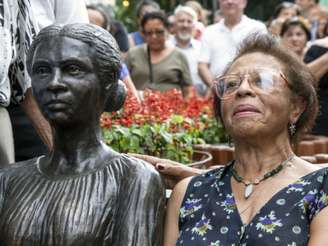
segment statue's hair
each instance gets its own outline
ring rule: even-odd
[[[57,37],[66,37],[78,40],[90,45],[95,51],[95,63],[94,65],[99,79],[103,85],[105,87],[118,81],[120,70],[121,69],[120,54],[116,41],[110,33],[102,28],[92,24],[76,23],[77,24],[59,25],[51,25],[41,30],[33,42],[28,52],[27,59],[27,66],[28,72],[31,76],[34,55],[35,51],[41,42],[46,42],[50,39]]]

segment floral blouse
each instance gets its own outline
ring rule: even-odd
[[[200,246],[204,245],[209,246],[260,246],[267,245],[306,246],[309,239],[309,233],[310,225],[312,218],[328,205],[328,168],[324,168],[306,175],[281,190],[277,193],[262,207],[249,224],[243,225],[239,214],[237,208],[231,186],[231,164],[225,167],[207,172],[207,173],[193,178],[188,186],[180,211],[179,222],[180,235],[176,245]]]

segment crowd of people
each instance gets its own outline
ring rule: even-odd
[[[196,1],[188,1],[176,7],[171,14],[166,14],[154,0],[139,0],[136,11],[138,30],[129,33],[121,22],[116,19],[111,5],[97,4],[86,5],[81,0],[0,0],[1,63],[0,104],[0,166],[6,166],[18,160],[26,160],[43,154],[47,155],[17,167],[18,173],[9,168],[0,173],[0,217],[12,218],[11,207],[21,203],[19,217],[14,218],[12,227],[1,219],[0,234],[11,245],[10,239],[23,242],[28,229],[20,233],[19,218],[38,224],[38,214],[29,215],[23,202],[25,198],[33,205],[37,202],[45,212],[51,204],[45,204],[43,198],[60,196],[66,204],[69,194],[60,192],[67,187],[78,187],[74,178],[79,178],[86,194],[89,184],[111,186],[102,178],[95,178],[92,174],[113,171],[108,163],[117,162],[119,175],[133,175],[140,167],[133,158],[121,155],[102,145],[98,123],[100,115],[116,94],[111,93],[111,84],[117,84],[118,76],[132,96],[142,102],[142,92],[146,89],[165,91],[175,88],[181,90],[185,98],[194,91],[204,97],[214,97],[215,117],[220,120],[235,146],[235,159],[224,167],[206,172],[186,167],[171,161],[140,155],[134,156],[152,163],[158,172],[175,185],[167,207],[164,237],[164,246],[183,245],[328,245],[328,173],[328,169],[313,165],[296,156],[293,151],[293,145],[305,132],[328,136],[328,10],[316,0],[300,0],[280,2],[267,22],[257,21],[244,13],[248,0],[218,0],[219,10],[211,15]],[[72,94],[74,111],[81,114],[81,127],[71,128],[79,120],[65,111],[68,117],[52,112],[46,97],[66,90]],[[25,133],[28,123],[16,105],[25,111],[37,133]],[[94,59],[106,59],[112,55],[115,62],[101,65],[101,69],[94,67]],[[133,245],[133,227],[128,236],[124,245]],[[36,231],[38,240],[57,240]],[[76,243],[79,239],[66,230],[59,238],[65,235]],[[95,25],[76,24],[63,27],[56,25],[43,29],[51,24],[88,23]],[[60,210],[74,214],[76,208],[61,206]],[[156,176],[156,188],[162,192],[160,181],[152,170],[150,176]],[[108,226],[113,230],[112,221],[99,223],[99,227]],[[98,242],[96,232],[91,232],[90,242]],[[78,199],[78,205],[93,205],[84,199]],[[143,180],[141,173],[137,183],[140,194]],[[33,97],[30,74],[35,85],[33,89],[37,100]],[[100,199],[101,209],[108,211],[105,203]],[[73,217],[72,221],[84,224],[81,218]],[[38,33],[37,39],[28,54],[33,38]],[[74,62],[67,64],[65,57],[73,57]],[[5,236],[3,228],[7,228],[12,238]],[[133,171],[120,171],[133,164]],[[49,195],[43,184],[55,191]],[[161,245],[161,238],[156,236],[156,245]],[[35,143],[37,134],[44,142]],[[129,183],[128,188],[131,194],[135,187]],[[85,139],[81,130],[91,134]],[[30,187],[36,195],[27,194]],[[156,195],[152,190],[152,198],[146,199],[148,203]],[[103,240],[114,237],[111,232]],[[101,50],[105,46],[110,56]],[[56,184],[58,178],[67,181]],[[141,220],[140,230],[146,227]],[[119,219],[122,212],[115,210]],[[19,191],[27,188],[26,195]],[[43,58],[39,62],[34,55]],[[110,79],[105,82],[104,73]],[[147,180],[148,188],[153,180]],[[127,218],[124,223],[135,220]],[[85,60],[77,62],[83,56]],[[47,220],[47,213],[42,213]]]

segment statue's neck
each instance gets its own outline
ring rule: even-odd
[[[105,164],[105,162],[117,154],[104,144],[102,140],[102,135],[100,125],[95,127],[83,128],[79,129],[78,127],[69,130],[60,128],[53,130],[54,136],[54,149],[47,158],[44,158],[43,162],[40,162],[39,167],[41,171],[49,176],[62,176],[79,175],[98,169]]]

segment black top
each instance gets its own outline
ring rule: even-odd
[[[318,97],[319,101],[319,114],[316,120],[316,123],[313,132],[315,134],[328,136],[328,81],[328,73],[326,73],[320,78],[319,83]],[[326,47],[321,46],[317,45],[312,45],[306,53],[304,58],[304,62],[309,63],[315,60],[324,54],[328,51],[328,48]]]
[[[328,205],[328,168],[321,169],[304,176],[281,190],[272,197],[261,209],[248,225],[243,225],[235,201],[231,186],[231,165],[222,168],[210,171],[205,174],[194,177],[189,184],[180,210],[180,217],[179,222],[180,236],[176,245],[197,246],[227,246],[233,245],[252,246],[275,245],[306,246],[309,239],[309,226],[314,216]]]
[[[139,160],[131,158],[125,155],[120,155],[107,163],[102,168],[86,174],[72,177],[54,178],[48,177],[39,171],[36,158],[21,165],[17,164],[0,172],[0,246],[71,246],[75,245],[96,246],[133,246],[137,245],[148,246],[161,246],[162,234],[162,223],[165,199],[164,188],[158,173],[148,164]]]

